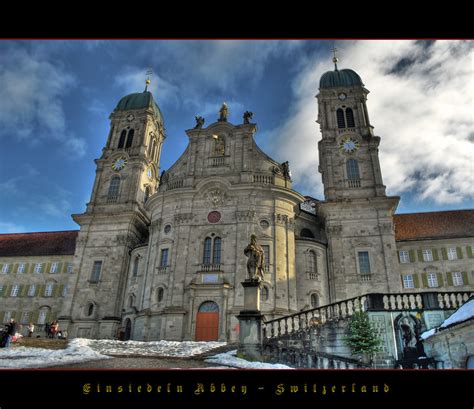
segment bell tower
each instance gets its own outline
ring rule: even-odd
[[[64,329],[67,325],[71,337],[104,338],[114,338],[121,323],[122,303],[130,258],[130,250],[138,245],[147,241],[150,218],[146,205],[148,198],[156,192],[159,178],[161,148],[165,138],[162,114],[151,93],[148,89],[150,82],[148,78],[144,92],[130,94],[121,99],[110,116],[111,124],[108,137],[100,158],[95,160],[96,166],[96,175],[90,201],[87,205],[85,213],[71,216],[80,226],[74,259],[73,270],[77,275],[75,283],[70,282],[76,290],[65,300],[61,320]]]
[[[386,197],[378,155],[381,138],[374,134],[374,129],[369,120],[367,105],[367,96],[369,92],[365,87],[360,76],[351,69],[338,69],[338,60],[334,51],[334,70],[324,73],[320,80],[319,93],[316,97],[318,101],[318,116],[322,137],[318,144],[319,154],[319,171],[322,175],[325,200],[319,207],[319,212],[325,219],[326,227],[329,243],[328,253],[330,274],[330,294],[331,302],[344,299],[371,292],[397,292],[401,290],[396,257],[393,216],[400,197]]]

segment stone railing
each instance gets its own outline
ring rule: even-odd
[[[354,180],[349,180],[347,181],[349,189],[350,188],[357,188],[361,187],[361,181],[358,179]]]
[[[158,274],[167,274],[168,272],[168,267],[170,266],[159,266],[158,268],[157,266]]]
[[[167,190],[182,188],[184,184],[184,180],[182,179],[175,179],[170,181],[166,184]]]
[[[270,339],[287,335],[290,335],[299,331],[324,324],[329,321],[334,321],[347,318],[351,316],[357,311],[408,311],[428,309],[433,310],[451,310],[456,309],[465,303],[474,292],[464,292],[428,292],[405,294],[369,294],[362,296],[303,311],[268,321],[264,321],[263,326],[263,339]]]
[[[221,266],[221,264],[202,264],[199,271],[202,272],[218,272],[222,271]]]
[[[254,174],[253,177],[253,181],[254,183],[267,184],[274,184],[274,179],[272,175]]]
[[[223,157],[214,157],[209,159],[211,159],[210,166],[214,167],[218,167],[225,166],[226,162],[226,158],[222,156]]]

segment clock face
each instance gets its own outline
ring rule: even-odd
[[[128,161],[127,158],[122,156],[122,157],[117,158],[112,164],[112,169],[116,171],[119,171],[124,168]]]
[[[339,100],[343,101],[344,100],[348,97],[347,96],[345,93],[340,93],[338,96]]]
[[[130,114],[126,117],[127,121],[128,121],[130,122],[134,120],[135,118],[136,117],[132,114]]]
[[[148,168],[147,172],[147,176],[151,181],[153,178],[153,172],[151,168],[152,167]]]
[[[345,153],[354,153],[359,147],[359,141],[351,137],[346,137],[341,140],[341,141],[339,145],[340,149]]]

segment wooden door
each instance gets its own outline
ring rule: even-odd
[[[217,341],[218,339],[219,316],[219,312],[217,304],[213,302],[208,301],[201,304],[201,305],[197,314],[196,321],[196,341]]]

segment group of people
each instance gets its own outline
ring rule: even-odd
[[[18,325],[17,324],[15,320],[16,319],[11,318],[10,322],[6,324],[1,337],[0,342],[0,346],[6,348],[10,347],[12,340],[16,333]]]
[[[57,320],[56,320],[48,324],[45,325],[45,331],[47,335],[48,338],[52,338],[52,339],[56,338],[61,339],[65,339],[67,338],[67,334],[65,330],[60,330],[59,328],[59,324]]]

